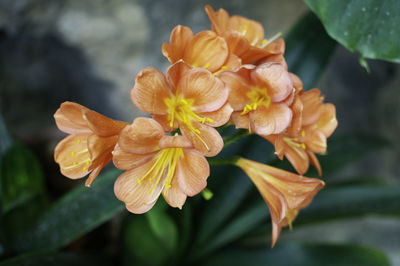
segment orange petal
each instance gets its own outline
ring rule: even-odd
[[[86,121],[83,116],[83,111],[90,110],[85,107],[76,103],[70,102],[65,102],[60,105],[60,107],[54,115],[55,120],[57,125],[60,130],[66,133],[73,134],[92,133],[91,129],[88,126]]]
[[[275,63],[267,63],[258,66],[252,73],[253,78],[255,79],[257,84],[261,84],[261,86],[267,88],[268,94],[271,98],[271,102],[278,102],[284,100],[289,94],[293,92],[293,84],[288,72],[284,68],[281,64]]]
[[[289,145],[285,145],[284,152],[285,155],[288,160],[298,173],[302,175],[306,173],[309,167],[309,158],[307,154],[306,150],[301,147],[294,147]]]
[[[207,5],[206,4],[205,9],[207,14],[211,22],[213,31],[214,31],[219,35],[220,35],[225,31],[227,30],[229,21],[229,15],[226,10],[222,9],[222,8],[215,12],[211,6]]]
[[[336,109],[334,105],[332,104],[323,104],[321,107],[319,121],[318,119],[317,126],[318,128],[327,138],[330,137],[336,128],[338,124],[338,122],[336,118]]]
[[[269,63],[277,63],[281,64],[286,71],[288,70],[287,62],[286,61],[283,55],[284,54],[276,54],[268,56],[267,57],[263,59],[256,63],[260,65],[262,64]]]
[[[143,164],[152,158],[155,154],[156,153],[140,154],[135,154],[127,152],[123,150],[117,145],[112,153],[113,155],[113,162],[115,166],[116,167],[120,169],[125,170],[131,169]]]
[[[206,68],[212,72],[214,72],[221,68],[221,67],[227,59],[229,54],[228,46],[223,38],[218,36],[217,34],[211,31],[203,31],[198,33],[187,46],[184,53],[183,60],[188,63],[194,67]]]
[[[229,28],[235,30],[243,35],[248,41],[251,45],[256,45],[261,44],[264,39],[264,31],[263,27],[259,22],[242,17],[242,16],[241,16],[236,15],[232,16],[229,22]]]
[[[233,111],[233,110],[229,103],[227,102],[219,109],[213,112],[204,113],[200,113],[199,116],[209,118],[214,122],[209,122],[207,121],[204,123],[213,127],[218,127],[223,125],[227,123],[228,122]]]
[[[137,76],[135,81],[135,85],[131,91],[131,98],[134,104],[141,110],[148,113],[161,115],[163,114],[167,114],[168,108],[165,103],[163,99],[170,97],[171,91],[165,78],[163,74],[156,69],[151,67],[147,67],[140,72]]]
[[[178,163],[176,177],[180,188],[185,194],[189,196],[193,196],[201,192],[207,185],[206,181],[209,176],[210,172],[209,165],[207,161],[204,156],[195,150],[190,150],[186,149],[184,152],[184,156],[180,159]]]
[[[96,134],[100,136],[106,137],[114,135],[118,135],[119,133],[128,123],[123,122],[114,120],[104,116],[96,112],[91,110],[86,110],[88,111],[84,111],[83,115],[86,120],[88,125],[92,131]]]
[[[224,144],[223,140],[218,131],[211,127],[207,125],[201,123],[193,122],[193,125],[195,129],[199,130],[200,133],[193,132],[183,123],[180,128],[183,135],[187,137],[193,144],[194,147],[205,156],[210,157],[217,155],[222,149]]]
[[[86,179],[85,184],[86,187],[91,187],[92,184],[97,177],[100,173],[103,168],[112,160],[112,155],[110,154],[104,154],[104,155],[101,161],[98,166],[95,167],[91,172],[88,178]]]
[[[262,48],[260,48],[256,46],[250,46],[248,50],[247,50],[245,54],[241,55],[242,61],[245,64],[256,62],[272,55],[276,55],[283,54],[285,49],[285,44],[283,40],[284,39],[280,39],[275,42],[273,42],[269,43],[266,47]]]
[[[168,188],[164,188],[164,192],[163,194],[164,198],[169,205],[173,207],[181,209],[184,204],[186,200],[187,196],[186,194],[182,192],[178,183],[178,178],[176,173],[175,175],[171,181],[171,187],[167,189]]]
[[[263,136],[262,137],[267,140],[272,144],[274,145],[275,151],[274,153],[277,155],[280,160],[283,160],[284,154],[284,149],[286,145],[285,144],[283,140],[283,134],[271,134],[273,135]]]
[[[186,74],[180,79],[177,90],[179,94],[182,94],[185,99],[194,99],[193,108],[196,112],[211,112],[217,110],[223,106],[227,100],[229,94],[229,90],[222,81],[217,78],[211,73],[205,69],[201,68],[195,68],[186,72]]]
[[[174,95],[175,94],[176,88],[178,85],[179,81],[186,72],[192,68],[190,65],[183,61],[178,61],[169,67],[166,71],[166,77],[170,85],[171,91]]]
[[[225,62],[222,70],[224,71],[231,70],[235,70],[237,69],[242,65],[241,60],[239,57],[233,54],[230,54],[226,62]],[[216,75],[215,72],[214,75]]]
[[[193,148],[193,146],[191,142],[184,136],[180,135],[171,136],[165,135],[160,140],[158,146],[159,144],[160,149],[173,148]]]
[[[247,52],[250,46],[250,45],[247,39],[242,35],[238,32],[234,30],[225,31],[222,35],[226,41],[228,46],[231,53],[240,57]]]
[[[250,85],[247,81],[237,74],[233,72],[224,72],[219,75],[219,77],[230,89],[229,98],[229,102],[234,111],[241,111],[246,105],[251,103],[250,99],[248,99],[247,95],[251,90]]]
[[[162,52],[164,56],[168,58],[168,60],[172,63],[174,63],[183,58],[183,55],[186,47],[190,42],[193,38],[193,33],[189,27],[178,25],[172,31],[170,37],[170,44],[166,43],[163,43],[162,48]]]
[[[177,121],[175,119],[174,123],[174,127],[172,129],[170,126],[170,120],[168,119],[168,115],[154,115],[153,113],[152,118],[155,120],[162,126],[164,131],[166,132],[170,132],[176,129],[179,125]]]
[[[92,163],[97,165],[101,162],[98,161],[103,159],[104,154],[108,153],[111,158],[111,154],[118,140],[118,136],[105,137],[101,137],[94,134],[91,135],[87,137],[87,146],[92,162]]]
[[[303,104],[302,120],[303,126],[305,126],[313,124],[317,121],[320,115],[320,109],[322,102],[322,100],[320,96],[320,90],[316,89],[312,89],[307,91],[306,91],[300,95],[300,98]]]
[[[314,178],[310,178],[304,177],[270,166],[242,158],[237,161],[237,166],[242,168],[254,183],[266,202],[270,210],[273,227],[272,245],[274,245],[279,235],[280,228],[288,223],[286,216],[288,211],[299,210],[307,206],[311,201],[315,195],[324,185],[324,181]]]
[[[63,175],[72,179],[76,179],[81,178],[87,175],[91,171],[92,162],[88,148],[87,144],[87,140],[90,135],[88,134],[78,134],[76,135],[71,135],[65,138],[57,144],[54,153],[54,158],[56,162],[60,165],[60,170]]]
[[[307,153],[310,159],[311,163],[317,170],[319,176],[322,176],[322,169],[321,167],[318,159],[314,153],[310,151],[307,151]]]
[[[149,160],[148,162],[130,170],[126,171],[121,175],[119,176],[114,184],[114,192],[117,198],[125,203],[128,210],[133,213],[140,214],[149,211],[155,203],[160,194],[164,183],[162,179],[156,188],[154,188],[149,194],[152,184],[147,180],[143,180],[140,184],[137,180],[141,178],[150,170],[154,163],[154,160]]]
[[[232,121],[237,129],[241,128],[242,129],[248,129],[250,128],[250,124],[249,115],[241,115],[241,111],[237,111],[239,112],[233,112],[231,116]]]
[[[257,134],[266,136],[272,134],[278,134],[284,131],[289,125],[291,121],[292,117],[292,112],[290,108],[286,104],[280,103],[273,103],[268,107],[260,106],[257,110],[249,112],[249,117],[251,122],[252,130]]]
[[[303,105],[299,97],[297,96],[295,96],[294,100],[291,106],[290,107],[292,111],[293,115],[291,123],[287,130],[287,133],[288,135],[293,137],[298,136],[302,126],[302,115]]]
[[[326,152],[327,144],[327,140],[325,136],[321,131],[317,130],[310,131],[306,129],[305,128],[306,140],[305,142],[307,149],[315,153],[322,154]]]
[[[153,152],[159,150],[158,143],[159,141],[165,134],[161,125],[154,120],[150,118],[139,117],[134,120],[133,124],[125,127],[120,133],[118,143],[123,150],[136,154],[145,154]]]
[[[289,72],[289,74],[291,78],[293,83],[293,87],[297,90],[302,90],[303,88],[303,84],[301,80],[298,76],[293,73]]]

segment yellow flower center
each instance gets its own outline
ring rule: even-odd
[[[82,167],[82,171],[88,171],[88,168],[91,162],[90,155],[87,146],[87,141],[85,140],[78,139],[75,145],[72,145],[78,149],[84,148],[81,150],[77,151],[73,151],[71,152],[71,156],[74,160],[75,161],[71,165],[63,167],[62,168],[63,171],[78,167]]]
[[[151,168],[147,171],[143,177],[137,179],[138,183],[141,184],[146,181],[150,183],[151,185],[150,189],[149,189],[148,193],[151,194],[153,190],[157,187],[164,176],[166,170],[166,175],[164,183],[162,186],[166,188],[164,191],[164,196],[167,192],[167,191],[171,186],[172,178],[174,177],[177,165],[179,160],[184,157],[183,148],[166,148],[168,149],[163,149],[157,153],[155,161]],[[160,192],[164,190],[161,188]]]
[[[207,122],[212,123],[214,122],[213,119],[199,116],[193,109],[193,105],[194,101],[193,99],[186,99],[179,95],[177,95],[170,98],[166,98],[164,101],[168,108],[168,119],[170,127],[173,128],[174,126],[174,122],[176,121],[180,124],[185,124],[188,128],[205,146],[209,151],[209,148],[204,141],[200,137],[201,132],[194,126],[193,122],[199,122],[203,124]]]
[[[256,109],[260,106],[262,106],[269,107],[271,100],[267,92],[267,88],[252,87],[252,90],[245,95],[251,100],[251,104],[247,104],[244,108],[241,114],[241,115],[245,115],[251,111],[257,110]]]

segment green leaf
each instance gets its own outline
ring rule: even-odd
[[[328,147],[326,155],[318,156],[323,172],[323,176],[327,176],[332,173],[360,159],[370,153],[378,150],[388,145],[388,141],[380,137],[362,134],[360,133],[354,133],[350,135],[334,137],[328,139]],[[313,170],[308,172],[306,175],[311,176],[317,176],[316,170],[312,168]]]
[[[164,265],[165,262],[172,260],[176,249],[178,233],[177,232],[177,228],[174,222],[166,212],[153,209],[145,215],[129,215],[123,227],[122,237],[123,239],[123,260],[125,265],[132,265],[132,261],[136,262],[140,265]]]
[[[225,265],[234,266],[244,265],[261,266],[269,265],[280,266],[333,266],[352,265],[375,266],[389,266],[390,264],[385,254],[379,250],[364,246],[356,245],[344,245],[322,244],[314,245],[306,244],[288,244],[284,245],[279,245],[272,249],[267,247],[255,248],[232,249],[221,252],[207,260],[203,265],[212,266],[221,266]]]
[[[38,250],[54,250],[62,247],[66,245],[95,228],[109,219],[124,208],[122,202],[118,201],[114,195],[113,186],[116,177],[122,172],[118,170],[111,170],[101,174],[91,188],[81,186],[73,190],[57,201],[47,210],[23,233],[17,237],[12,244],[13,249],[17,251]]]
[[[364,185],[360,186],[343,187],[331,189],[326,189],[317,194],[310,206],[302,210],[295,222],[294,225],[302,224],[324,220],[340,219],[346,217],[355,217],[367,214],[400,214],[400,185]]]
[[[360,53],[362,57],[374,59],[383,59],[394,62],[400,63],[400,46],[398,45],[400,41],[400,21],[399,2],[396,0],[340,0],[332,1],[310,0],[304,0],[310,8],[321,20],[330,36],[351,51]]]
[[[64,252],[62,253],[38,253],[26,254],[1,262],[0,266],[55,266],[53,265],[62,266],[69,266],[73,265],[80,266],[89,266],[94,265],[92,266],[112,265],[109,263],[100,256],[96,255],[79,254],[75,253],[68,253]]]
[[[287,61],[289,71],[294,73],[301,78],[305,89],[308,89],[314,87],[330,60],[337,46],[335,41],[328,36],[318,18],[310,12],[301,19],[291,30],[287,36],[286,40],[287,46],[285,57]]]
[[[157,238],[162,244],[165,250],[169,253],[174,253],[177,247],[178,237],[178,230],[176,225],[170,216],[166,212],[166,210],[161,210],[154,208],[146,214],[151,229],[154,234]],[[162,199],[160,201],[156,204],[163,203]]]
[[[28,201],[32,200],[33,197],[44,193],[44,176],[39,162],[35,155],[26,147],[19,143],[14,143],[5,153],[0,162],[0,177],[1,199],[2,208],[4,213]]]

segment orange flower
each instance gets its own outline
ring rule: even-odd
[[[278,34],[268,40],[264,38],[264,30],[261,24],[253,20],[248,19],[244,17],[235,15],[230,17],[226,10],[220,9],[215,12],[211,6],[207,5],[205,9],[211,22],[213,31],[217,34],[225,39],[231,52],[242,59],[243,64],[253,63],[269,56],[282,55],[285,49],[285,44],[283,39],[280,39],[274,42],[276,38],[278,38],[280,34]]]
[[[292,112],[288,105],[285,101],[293,91],[292,81],[288,73],[280,63],[267,63],[256,67],[251,65],[246,65],[242,67],[236,72],[222,72],[219,78],[227,84],[230,89],[229,102],[233,109],[232,120],[237,128],[244,128],[261,135],[278,134],[285,130],[289,125],[292,118]]]
[[[179,128],[183,135],[185,136],[193,143],[194,147],[206,156],[214,156],[220,152],[223,146],[223,141],[220,135],[213,127],[217,127],[227,123],[233,110],[227,102],[229,91],[225,84],[206,69],[202,68],[192,68],[183,61],[179,61],[168,68],[165,76],[156,69],[149,67],[142,70],[136,78],[135,85],[131,91],[131,98],[134,104],[142,111],[152,114],[154,119],[158,121],[164,128],[165,131],[171,131]]]
[[[256,186],[269,208],[272,222],[272,247],[274,246],[279,236],[282,227],[289,225],[291,227],[292,222],[298,214],[298,211],[308,206],[318,191],[324,187],[324,181],[314,178],[303,177],[286,171],[263,164],[242,158],[240,158],[236,163],[250,178]]]
[[[118,144],[113,153],[113,161],[116,167],[127,171],[118,177],[114,185],[114,191],[118,199],[124,202],[127,208],[130,212],[138,214],[146,212],[154,205],[161,193],[162,193],[166,201],[173,207],[182,208],[187,196],[194,196],[203,190],[207,184],[206,180],[209,175],[209,166],[207,161],[203,155],[194,149],[190,141],[183,136],[176,135],[172,136],[165,135],[164,131],[160,124],[153,119],[140,117],[135,119],[133,123],[122,130],[119,137]]]
[[[119,132],[128,124],[110,119],[81,105],[71,102],[64,102],[56,112],[54,116],[57,125],[60,130],[71,135],[59,142],[55,149],[54,154],[55,161],[60,165],[60,169],[62,174],[72,179],[82,178],[91,172],[90,176],[85,183],[86,186],[90,186],[102,169],[112,158],[112,151],[117,141]]]
[[[203,31],[194,36],[194,35],[190,28],[184,26],[178,25],[173,30],[170,37],[170,44],[164,43],[162,47],[162,53],[172,64],[182,60],[184,61],[193,67],[201,67],[207,69],[216,75],[225,70],[232,70],[240,66],[241,62],[240,58],[233,54],[229,53],[229,50],[225,40],[212,31]]]
[[[278,135],[272,135],[264,137],[275,145],[276,153],[281,160],[285,156],[299,174],[303,174],[307,172],[310,162],[315,166],[320,176],[322,175],[321,167],[315,153],[322,154],[326,152],[327,146],[327,138],[332,135],[337,126],[335,105],[331,104],[322,104],[323,100],[318,89],[314,89],[304,92],[303,91],[296,95],[294,103],[292,105],[294,116],[292,126],[283,133]]]

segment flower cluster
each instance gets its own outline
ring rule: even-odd
[[[269,39],[264,39],[264,30],[260,23],[240,16],[230,16],[223,8],[215,12],[209,5],[206,10],[213,29],[194,34],[190,28],[180,25],[173,29],[169,42],[162,45],[162,53],[171,64],[164,73],[152,67],[144,68],[136,77],[130,96],[135,106],[152,117],[138,117],[130,124],[107,118],[76,103],[64,102],[56,113],[54,117],[60,130],[70,134],[55,147],[55,159],[64,175],[74,179],[83,177],[90,173],[85,185],[90,186],[103,167],[112,160],[116,167],[126,171],[115,181],[114,190],[117,198],[124,202],[130,212],[138,214],[146,212],[154,205],[161,194],[172,207],[182,208],[188,196],[193,196],[201,192],[207,185],[210,169],[207,157],[214,157],[224,148],[224,142],[217,128],[229,123],[262,137],[273,144],[279,159],[287,158],[299,175],[240,157],[231,163],[243,169],[258,189],[269,208],[273,225],[272,246],[276,241],[283,226],[291,225],[299,210],[307,206],[325,183],[319,179],[301,176],[308,171],[310,161],[322,175],[322,171],[316,155],[326,153],[326,141],[336,128],[337,123],[334,105],[325,103],[318,89],[304,90],[301,80],[294,74],[289,72],[284,56],[285,46],[284,40],[277,35]]]

